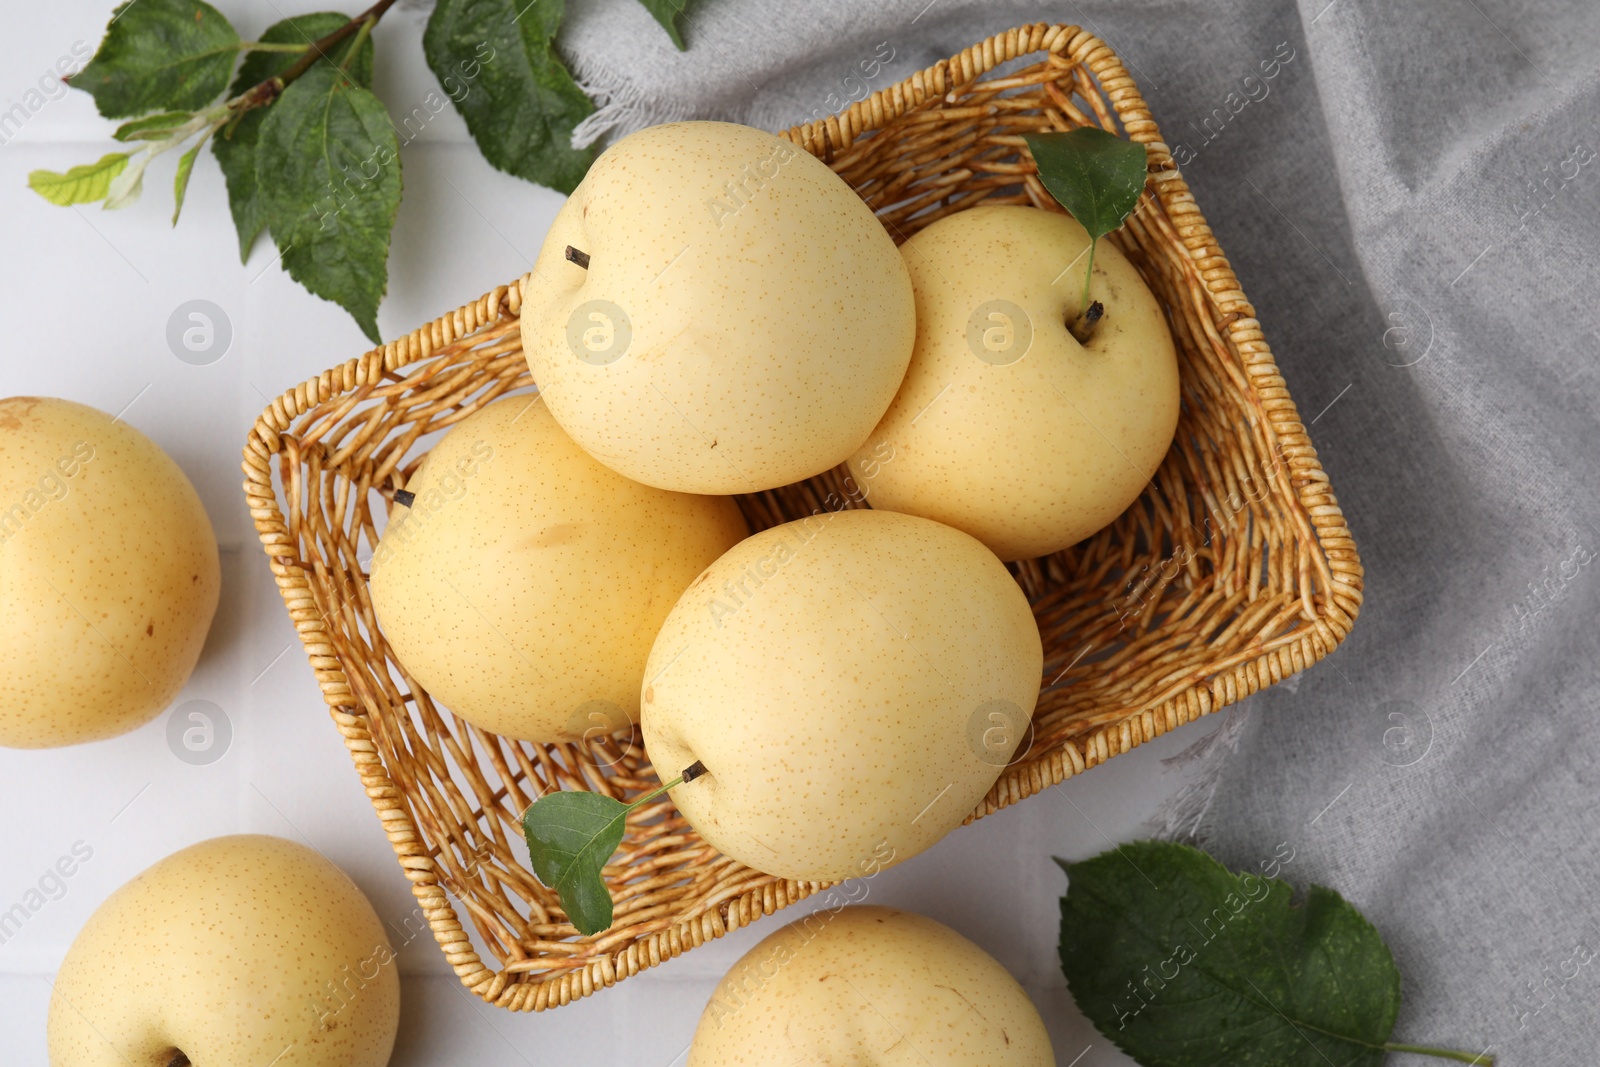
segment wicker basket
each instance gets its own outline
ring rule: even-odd
[[[998,35],[826,119],[784,133],[852,183],[899,241],[939,217],[979,203],[1024,203],[1056,210],[1022,151],[1022,132],[1098,124],[1148,146],[1149,180],[1140,209],[1114,237],[1166,307],[1180,355],[1182,410],[1175,444],[1142,498],[1108,529],[1060,554],[1012,566],[1045,634],[1045,669],[1032,739],[970,818],[981,818],[1301,670],[1331,652],[1348,632],[1362,602],[1362,568],[1344,519],[1250,306],[1122,63],[1102,41],[1076,27],[1035,24]],[[585,746],[526,744],[479,731],[434,703],[395,663],[374,620],[364,572],[377,538],[372,509],[389,506],[423,457],[417,443],[509,391],[531,386],[519,344],[520,285],[512,284],[283,394],[257,420],[244,450],[245,492],[268,559],[340,733],[434,936],[463,983],[485,1001],[515,1010],[541,1010],[582,997],[826,888],[762,875],[714,852],[664,799],[639,812],[607,873],[617,905],[613,929],[581,939],[528,868],[518,817],[533,798],[553,788],[597,790],[628,799],[658,782],[634,735]],[[798,485],[738,499],[756,529],[844,504],[838,470]],[[462,925],[463,913],[498,966],[487,964]]]

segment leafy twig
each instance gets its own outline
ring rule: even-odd
[[[673,781],[643,795],[629,805],[603,794],[583,791],[556,791],[539,798],[521,816],[534,872],[546,887],[556,890],[570,921],[583,936],[592,936],[609,928],[613,921],[613,902],[603,877],[603,866],[620,846],[627,816],[660,796],[707,773],[703,763],[696,761]]]
[[[227,107],[239,113],[270,104],[291,84],[310,69],[320,59],[332,60],[329,51],[350,36],[359,33],[363,40],[396,0],[380,0],[362,13],[354,17],[337,29],[310,43],[299,60],[279,74],[258,83],[250,89],[229,101]],[[359,40],[345,58],[344,63],[359,47]]]
[[[1373,925],[1335,891],[1313,884],[1297,906],[1290,885],[1273,877],[1294,856],[1277,853],[1256,872],[1233,874],[1203,851],[1174,843],[1145,841],[1123,845],[1080,863],[1059,862],[1070,881],[1061,905],[1060,959],[1069,989],[1080,1008],[1103,1034],[1140,1063],[1165,1067],[1204,1067],[1222,1060],[1238,1063],[1338,1063],[1358,1067],[1379,1067],[1388,1052],[1410,1052],[1492,1067],[1491,1056],[1389,1041],[1401,1004],[1401,981],[1391,953]]]
[[[173,190],[179,211],[200,150],[209,141],[223,172],[243,261],[262,232],[270,232],[288,274],[310,291],[346,308],[371,340],[378,342],[377,309],[386,292],[388,254],[401,191],[399,152],[447,103],[433,91],[403,114],[393,114],[372,92],[373,29],[396,0],[376,0],[354,17],[327,11],[285,18],[247,42],[209,0],[125,0],[117,6],[96,53],[67,83],[92,95],[103,117],[125,120],[112,136],[138,146],[59,173],[41,170],[29,174],[29,186],[59,206],[99,201],[108,209],[129,205],[139,196],[146,167],[159,155],[182,148]],[[422,41],[428,65],[492,166],[567,193],[581,181],[599,148],[572,148],[572,132],[595,108],[553,47],[565,5],[521,0],[435,0]],[[681,49],[685,0],[640,0]]]
[[[1145,148],[1095,127],[1083,127],[1069,131],[1024,135],[1042,182],[1048,192],[1085,228],[1091,239],[1078,313],[1068,326],[1079,343],[1087,342],[1104,309],[1098,302],[1091,304],[1089,295],[1097,240],[1120,226],[1136,205],[1145,185],[1146,155]]]

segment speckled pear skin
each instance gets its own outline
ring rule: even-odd
[[[105,901],[81,930],[55,978],[48,1023],[50,1067],[168,1067],[180,1050],[194,1067],[381,1067],[389,1061],[398,1025],[400,994],[397,966],[382,924],[366,897],[338,868],[308,847],[270,836],[242,835],[211,839],[177,852],[138,875]]]
[[[218,602],[221,580],[215,535],[199,497],[180,467],[144,434],[94,408],[60,399],[19,397],[0,400],[0,628],[6,635],[0,646],[0,745],[19,748],[54,747],[113,737],[141,726],[167,707],[187,682],[200,656]]]
[[[1008,561],[1039,557],[1073,545],[1111,522],[1139,496],[1169,450],[1179,415],[1179,378],[1174,344],[1160,305],[1126,257],[1108,239],[1098,242],[1089,297],[1107,308],[1087,344],[1079,344],[1066,325],[1079,314],[1089,237],[1071,217],[1030,207],[1005,205],[972,208],[937,220],[901,247],[916,295],[917,327],[914,355],[900,391],[866,447],[849,461],[857,478],[873,469],[874,505],[924,516],[965,530]],[[973,351],[985,329],[996,345],[1032,343],[1015,362],[988,362]],[[981,328],[974,338],[973,313],[996,298],[1007,300],[1025,314],[1020,324],[980,314]]]
[[[636,720],[644,666],[657,631],[679,596],[705,568],[749,532],[732,499],[675,493],[633,482],[595,461],[566,436],[541,398],[527,395],[500,399],[461,421],[434,446],[408,487],[417,496],[411,507],[395,506],[374,559],[369,587],[383,634],[408,672],[452,712],[494,733],[539,742],[574,741],[594,732],[609,733]]]
[[[807,152],[767,132],[726,122],[680,122],[645,128],[603,152],[558,214],[524,290],[522,340],[532,373],[560,424],[595,458],[630,478],[665,489],[708,494],[748,493],[800,481],[840,464],[865,441],[895,394],[910,358],[915,310],[908,273],[887,231],[849,185]],[[592,324],[609,347],[620,310],[632,332],[624,355],[602,365],[585,360],[572,343]],[[568,245],[590,255],[587,270],[566,259]]]
[[[945,925],[916,914],[883,907],[859,906],[821,910],[770,935],[736,963],[718,986],[699,1021],[687,1067],[767,1067],[779,1064],[806,1064],[821,1067],[1054,1067],[1055,1060],[1044,1024],[1024,990],[992,956]]]
[[[1036,704],[1042,668],[1041,637],[1026,598],[1004,566],[973,537],[929,520],[877,510],[846,510],[768,529],[745,540],[711,566],[683,595],[661,628],[646,667],[641,719],[647,752],[664,781],[699,759],[710,773],[673,789],[671,798],[698,833],[718,850],[762,872],[798,880],[841,880],[895,864],[932,846],[973,811],[1001,772],[1006,758],[986,758],[973,730],[993,701],[1015,707],[1019,733]]]

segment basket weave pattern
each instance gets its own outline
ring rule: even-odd
[[[870,203],[898,242],[939,217],[978,204],[1023,203],[1057,211],[1024,153],[1022,133],[1097,124],[1146,145],[1150,178],[1138,210],[1113,237],[1166,307],[1179,355],[1183,407],[1174,446],[1140,500],[1109,528],[1065,552],[1012,566],[1044,633],[1045,668],[1033,735],[971,818],[981,818],[1301,670],[1330,653],[1350,630],[1362,600],[1362,568],[1344,519],[1250,306],[1129,76],[1109,46],[1076,27],[1035,24],[1000,34],[826,119],[782,135],[825,161]],[[260,538],[334,720],[432,932],[463,984],[487,1002],[515,1010],[543,1010],[584,996],[826,888],[763,875],[722,856],[700,840],[665,798],[636,813],[606,875],[616,901],[616,925],[596,938],[580,938],[528,867],[518,816],[549,789],[590,789],[628,800],[659,783],[634,734],[585,745],[536,745],[487,734],[438,707],[393,658],[374,620],[365,573],[378,538],[373,509],[389,507],[423,458],[417,443],[512,390],[531,386],[519,340],[520,285],[513,283],[284,393],[258,419],[244,448],[245,491]],[[851,504],[838,470],[797,485],[738,499],[754,529]],[[472,944],[462,920],[469,920],[496,967]],[[995,77],[994,69],[1022,56],[1033,60]]]

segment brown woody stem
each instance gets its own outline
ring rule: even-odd
[[[565,249],[565,257],[568,261],[573,263],[586,270],[589,268],[591,259],[589,254],[569,245]]]
[[[298,60],[280,74],[260,82],[229,102],[227,106],[239,113],[272,103],[285,88],[308,70],[320,59],[336,62],[329,52],[341,42],[363,30],[370,33],[371,25],[376,23],[397,0],[379,0],[375,4],[337,29],[311,43]]]

